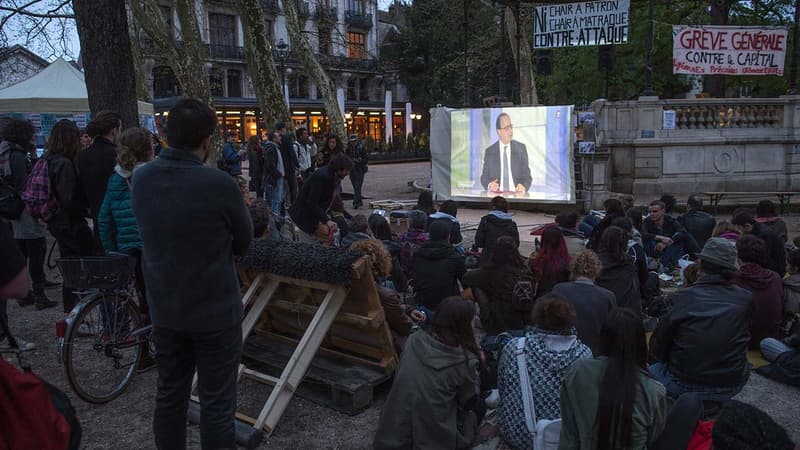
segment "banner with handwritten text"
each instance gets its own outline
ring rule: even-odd
[[[732,75],[783,75],[788,33],[787,28],[777,27],[698,26],[675,25],[673,29],[673,74]]]
[[[534,8],[533,39],[534,48],[553,48],[604,45],[627,43],[629,30],[629,14],[630,0],[602,0],[573,3],[543,5]]]

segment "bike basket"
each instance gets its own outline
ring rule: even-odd
[[[68,288],[75,289],[111,289],[124,288],[129,283],[132,271],[130,258],[124,255],[114,256],[70,257],[58,259],[58,263],[63,279],[63,285]]]

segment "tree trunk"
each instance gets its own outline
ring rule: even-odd
[[[124,127],[139,126],[134,62],[128,30],[128,23],[124,0],[97,1],[93,0],[73,0],[73,7],[80,43],[90,110],[93,115],[103,110],[110,110],[119,113]]]
[[[263,12],[258,0],[237,0],[237,6],[242,22],[244,34],[244,45],[247,67],[265,122],[267,126],[278,121],[290,123],[290,113],[284,97],[278,73],[276,69],[271,45],[267,38],[267,31],[263,16]]]
[[[730,7],[730,0],[711,0],[710,7],[711,25],[727,25]],[[725,75],[706,75],[704,78],[704,91],[714,97],[723,99],[726,95]]]
[[[531,44],[526,34],[518,22],[520,2],[505,7],[505,18],[506,28],[515,62],[518,85],[520,105],[538,105],[538,98],[534,76],[533,60],[531,52]]]
[[[293,53],[299,57],[305,69],[314,81],[321,95],[328,117],[332,131],[344,139],[347,134],[344,119],[338,104],[335,87],[330,77],[315,56],[311,45],[303,34],[302,26],[299,19],[294,0],[284,0],[282,3],[287,25],[287,30],[293,45]],[[391,129],[386,131],[390,133]]]

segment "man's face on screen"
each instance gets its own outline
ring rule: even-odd
[[[510,118],[507,116],[502,116],[500,119],[500,127],[497,131],[500,142],[504,144],[508,144],[512,140],[513,136],[513,127]]]

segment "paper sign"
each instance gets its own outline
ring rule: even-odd
[[[604,45],[628,43],[628,29],[630,0],[602,0],[573,3],[544,5],[536,7],[534,11],[533,36],[534,48],[553,48]]]
[[[676,114],[675,110],[663,110],[663,129],[668,130],[675,129],[676,125]]]

